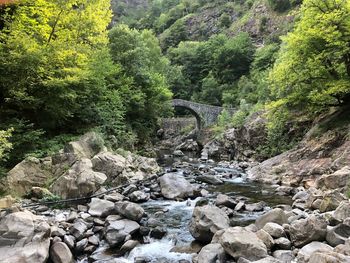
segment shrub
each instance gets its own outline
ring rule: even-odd
[[[290,1],[288,0],[268,0],[268,3],[271,9],[277,12],[283,12],[287,10],[291,7]]]

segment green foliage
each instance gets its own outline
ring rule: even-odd
[[[268,3],[272,10],[279,12],[283,12],[289,9],[291,6],[290,0],[267,0]]]
[[[160,40],[161,46],[163,50],[167,50],[170,47],[175,47],[182,41],[184,41],[188,39],[188,33],[185,24],[186,20],[185,18],[177,20],[172,26],[171,26],[160,35]]]
[[[294,31],[283,38],[283,42],[278,59],[270,75],[270,78],[273,94],[278,101],[277,105],[312,112],[318,112],[332,106],[348,104],[350,100],[350,48],[348,44],[350,41],[350,6],[348,1],[340,0],[324,0],[320,1],[304,0],[301,10],[301,18]]]
[[[119,88],[119,93],[125,106],[125,118],[127,122],[138,135],[139,139],[144,142],[157,125],[157,118],[162,115],[166,115],[169,111],[170,107],[167,103],[171,97],[171,93],[168,88],[166,77],[168,66],[168,61],[162,56],[158,40],[151,31],[147,30],[139,31],[135,29],[131,29],[125,25],[119,25],[110,30],[110,48],[113,61],[117,64],[120,64],[122,69],[121,74],[127,77],[130,81],[129,87],[123,88]]]
[[[255,51],[254,47],[248,34],[246,33],[241,33],[234,38],[228,39],[224,45],[218,49],[214,56],[214,66],[213,71],[220,83],[231,83],[239,79],[243,75],[249,72],[250,65],[253,60],[254,51]]]
[[[230,26],[232,22],[231,23],[231,18],[227,13],[223,13],[220,17],[219,20],[219,26],[223,28],[227,28],[230,27]]]
[[[12,149],[12,144],[13,143],[9,142],[9,138],[12,136],[13,128],[11,128],[7,130],[0,130],[0,161],[2,161],[6,159],[9,151]]]

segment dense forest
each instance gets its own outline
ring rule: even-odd
[[[255,112],[265,110],[268,117],[268,141],[262,150],[266,156],[271,156],[290,148],[292,142],[286,135],[289,123],[296,123],[301,120],[310,120],[333,107],[348,105],[350,100],[350,2],[346,0],[220,0],[216,1],[196,0],[151,0],[147,1],[71,0],[24,0],[0,7],[0,155],[2,171],[10,168],[27,155],[42,156],[60,148],[64,142],[89,130],[98,131],[110,143],[109,147],[142,147],[150,142],[160,117],[172,115],[169,101],[172,97],[239,109],[233,117],[223,112],[220,123],[224,127],[241,126],[246,117]]]

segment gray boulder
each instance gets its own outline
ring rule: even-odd
[[[183,199],[194,196],[194,187],[182,176],[177,174],[169,173],[164,175],[159,179],[160,184],[161,192],[164,197],[168,199],[179,199],[177,198]]]
[[[333,217],[338,220],[341,221],[345,220],[345,219],[350,217],[350,202],[348,201],[344,201],[340,203],[340,204],[334,212]]]
[[[236,260],[241,257],[253,261],[262,259],[268,257],[267,249],[266,245],[258,237],[255,233],[244,228],[240,227],[231,227],[223,231],[218,238],[219,243],[221,244],[226,252]]]
[[[350,236],[350,226],[344,224],[340,224],[332,228],[329,228],[327,231],[326,239],[329,244],[334,247],[341,244],[345,244],[345,243],[348,239]]]
[[[97,198],[92,198],[91,201],[88,206],[89,206],[89,208],[88,213],[93,216],[100,217],[105,217],[112,213],[112,212],[114,209],[114,203],[110,201]]]
[[[263,230],[264,230],[274,238],[279,238],[285,236],[285,232],[283,227],[280,225],[276,223],[269,222],[268,224],[267,222],[263,228]]]
[[[258,229],[262,229],[266,224],[267,223],[271,222],[276,223],[280,225],[282,225],[289,222],[288,221],[287,216],[283,210],[279,208],[275,208],[267,212],[258,218],[257,219],[255,223]]]
[[[133,234],[139,230],[140,226],[138,223],[127,219],[121,219],[123,220],[111,221],[110,221],[108,226],[106,227],[104,235],[108,243],[111,247],[119,246],[120,245],[124,242],[126,237]]]
[[[297,256],[298,262],[299,263],[305,263],[309,262],[310,256],[315,252],[319,251],[323,251],[332,252],[333,250],[334,249],[330,246],[326,244],[319,242],[316,241],[312,242],[300,249]]]
[[[115,203],[115,211],[120,215],[128,219],[135,221],[140,222],[144,214],[144,210],[140,205],[133,203],[125,201],[126,202],[119,202]]]
[[[102,138],[97,133],[93,132],[89,132],[81,137],[77,141],[73,141],[66,144],[64,148],[64,152],[67,153],[73,154],[82,158],[91,158],[98,153],[104,149],[104,142]]]
[[[138,203],[145,202],[147,202],[150,198],[150,194],[146,193],[142,191],[135,191],[133,192],[129,195],[130,201]]]
[[[50,226],[40,218],[27,211],[23,212],[18,212],[10,214],[2,218],[0,222],[0,248],[1,262],[11,263],[26,262],[31,262],[42,263],[46,262],[49,256],[50,236]]]
[[[50,257],[53,263],[73,263],[74,261],[74,259],[70,249],[69,248],[65,243],[61,242],[57,242],[53,244],[50,249]]]
[[[229,227],[229,219],[225,213],[220,209],[215,206],[209,205],[204,206],[195,208],[192,217],[189,227],[190,232],[193,237],[197,240],[202,242],[207,243],[211,242],[213,236],[218,230],[225,229]]]
[[[111,182],[117,179],[118,176],[122,173],[125,168],[131,166],[131,165],[127,160],[126,158],[121,155],[108,152],[103,152],[93,157],[92,162],[94,171],[100,172],[106,174],[107,178],[107,182]]]
[[[65,199],[68,198],[72,198],[88,196],[92,194],[99,189],[100,186],[107,180],[107,176],[105,174],[93,171],[92,166],[91,159],[83,158],[75,163],[68,171],[58,178],[52,186],[51,189],[53,193],[60,196]]]
[[[219,194],[216,199],[215,204],[218,206],[224,206],[233,209],[235,209],[237,202],[230,197],[224,194]]]
[[[221,245],[219,244],[208,244],[202,248],[198,256],[198,262],[207,263],[225,263],[226,261],[226,255],[225,251]]]

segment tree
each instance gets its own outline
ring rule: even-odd
[[[168,112],[169,107],[168,103],[171,97],[171,92],[169,91],[165,76],[168,68],[168,62],[162,55],[158,40],[152,32],[148,30],[139,31],[135,29],[131,29],[125,25],[119,25],[110,30],[110,50],[114,63],[121,65],[123,75],[130,79],[131,84],[128,88],[119,90],[125,104],[126,116],[126,120],[137,133],[141,141],[146,140],[157,124],[157,118]]]
[[[311,107],[315,110],[319,110],[332,106],[349,104],[350,100],[350,10],[349,1],[343,0],[305,0],[301,9],[301,18],[294,31],[283,38],[283,43],[276,63],[270,75],[270,80],[273,93],[277,100],[276,105],[284,105],[290,107],[297,107],[301,110],[307,110]]]
[[[218,49],[214,56],[214,73],[216,77],[220,83],[231,83],[239,79],[243,75],[249,72],[250,65],[253,60],[253,57],[255,50],[248,34],[246,33],[241,33],[234,38],[230,39],[222,46]]]

